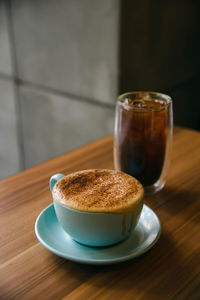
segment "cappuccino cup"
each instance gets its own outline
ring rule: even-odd
[[[108,246],[122,241],[128,237],[134,229],[138,222],[142,210],[144,191],[140,182],[131,176],[119,171],[104,169],[92,169],[75,172],[66,176],[59,174],[53,175],[50,179],[50,188],[52,195],[56,215],[59,222],[66,233],[75,241],[88,246],[99,247]]]

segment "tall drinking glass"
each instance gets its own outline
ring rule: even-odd
[[[114,160],[115,168],[133,176],[139,180],[143,185],[146,194],[154,193],[160,190],[164,187],[168,170],[172,145],[173,127],[173,118],[172,99],[167,95],[155,92],[129,92],[118,97],[116,105],[114,140]]]

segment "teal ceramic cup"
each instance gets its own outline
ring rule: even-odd
[[[57,200],[55,198],[53,194],[53,188],[57,181],[63,178],[65,176],[62,174],[56,174],[51,177],[50,182],[50,189],[52,193],[53,201],[56,214],[58,220],[65,232],[75,241],[88,246],[99,247],[108,246],[122,241],[128,237],[134,229],[138,222],[141,212],[143,205],[143,201],[139,202],[138,206],[135,209],[133,214],[132,212],[126,213],[114,213],[110,212],[106,213],[90,212],[86,212],[72,209],[62,204]]]

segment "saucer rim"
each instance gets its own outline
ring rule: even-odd
[[[146,207],[153,215],[156,220],[158,224],[157,227],[158,229],[156,233],[156,236],[152,242],[142,249],[138,251],[136,251],[138,247],[135,248],[133,253],[124,256],[120,256],[115,258],[109,259],[111,258],[105,259],[99,259],[89,258],[91,259],[84,258],[80,258],[76,256],[72,256],[66,253],[60,251],[53,247],[49,244],[42,238],[41,238],[38,227],[39,226],[39,222],[43,214],[47,213],[49,209],[54,208],[54,204],[52,203],[46,207],[41,211],[36,220],[35,225],[35,233],[38,240],[43,246],[51,252],[65,259],[84,264],[99,265],[109,265],[124,262],[135,258],[142,255],[151,249],[156,243],[160,237],[161,233],[161,224],[159,219],[156,213],[148,206],[144,204],[142,208]],[[79,244],[82,246],[86,248],[91,248],[90,246]],[[112,245],[108,247],[116,246],[118,245]],[[126,241],[123,241],[119,243],[120,244]],[[97,247],[97,252],[99,249],[99,247]],[[91,247],[94,249],[95,251],[95,247]],[[133,230],[132,234],[135,231]]]

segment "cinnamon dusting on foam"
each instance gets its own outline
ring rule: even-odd
[[[70,208],[82,211],[91,212],[114,212],[119,213],[134,212],[135,208],[143,198],[144,193],[142,185],[134,178],[122,172],[113,170],[101,169],[93,169],[89,170],[84,170],[73,173],[64,177],[56,183],[53,189],[53,193],[56,200]]]

